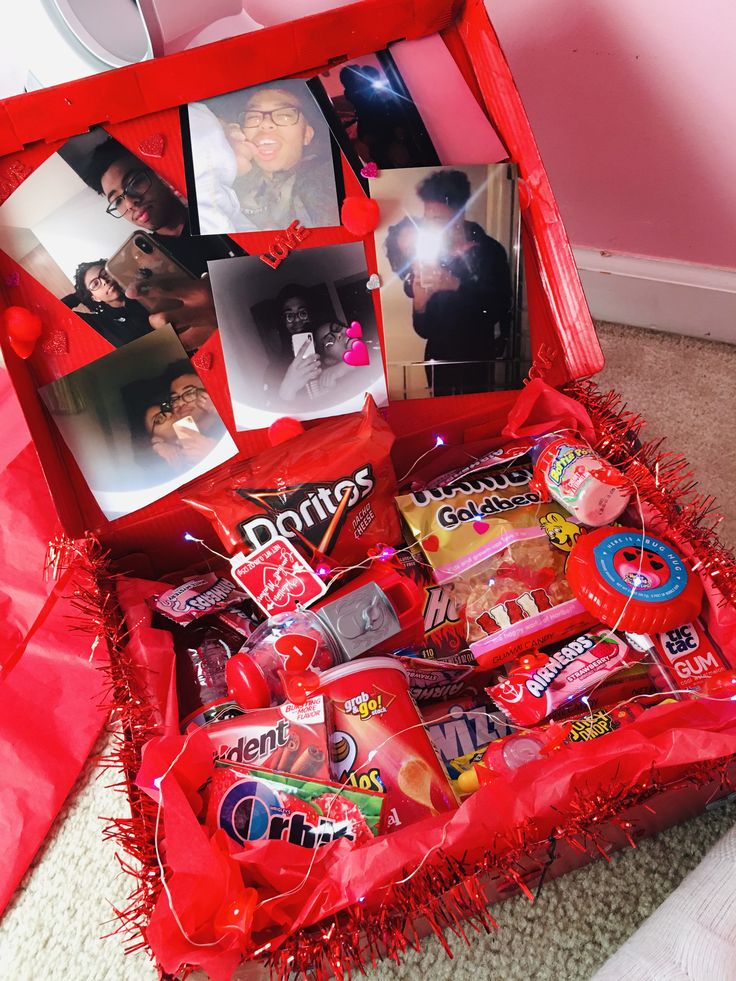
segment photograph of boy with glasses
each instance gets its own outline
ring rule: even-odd
[[[341,172],[337,178],[333,144],[330,129],[305,82],[300,80],[283,80],[231,93],[188,106],[189,143],[194,187],[189,196],[195,201],[200,234],[245,231],[286,229],[295,219],[306,227],[327,227],[340,225],[338,188],[342,186]]]
[[[105,268],[106,258],[82,263],[77,267],[74,280],[75,292],[65,297],[64,302],[111,344],[117,348],[152,331],[148,312],[138,301],[127,298],[119,284],[109,276]],[[77,311],[80,306],[85,308],[85,312]]]
[[[40,388],[39,393],[106,518],[113,519],[135,511],[167,495],[189,481],[228,460],[237,450],[202,382],[171,327],[152,332]]]
[[[174,472],[182,472],[204,459],[215,447],[226,431],[210,397],[188,359],[174,363],[154,384],[139,408],[143,410],[142,419],[145,435],[140,434],[144,444],[148,443],[154,454]]]

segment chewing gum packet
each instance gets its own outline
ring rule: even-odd
[[[541,502],[538,494],[531,489],[532,469],[522,464],[474,471],[449,482],[414,490],[396,500],[408,533],[419,543],[440,584],[448,584],[456,609],[463,609],[470,650],[482,668],[497,667],[533,646],[552,643],[590,625],[595,620],[574,597],[564,574],[568,555],[582,528],[557,504]]]
[[[340,840],[345,840],[357,846],[372,839],[378,829],[384,797],[382,793],[353,789],[327,781],[319,781],[219,762],[211,784],[206,824],[212,833],[220,827],[239,845],[261,840],[278,840],[312,849]]]
[[[205,740],[211,749],[213,758],[226,764],[237,764],[260,767],[310,778],[329,779],[328,735],[325,702],[323,696],[317,696],[298,706],[288,702],[269,708],[251,710],[239,717],[204,726],[191,738]]]

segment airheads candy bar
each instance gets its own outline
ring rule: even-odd
[[[638,661],[643,657],[606,627],[599,625],[595,630],[581,634],[550,651],[524,655],[508,672],[508,677],[486,690],[491,698],[515,725],[533,725],[543,720],[570,700],[584,693],[610,677],[613,673]]]
[[[152,609],[180,625],[185,625],[200,617],[222,611],[235,604],[243,602],[249,603],[248,597],[230,580],[211,573],[188,580],[151,598],[149,602]]]
[[[276,707],[252,710],[236,718],[204,726],[191,738],[207,740],[215,761],[259,767],[320,779],[329,779],[329,766],[325,706],[323,696],[317,696],[298,706],[287,702]]]
[[[380,822],[383,794],[346,788],[328,782],[308,780],[236,765],[230,766],[219,763],[211,784],[207,821],[211,832],[220,827],[241,847],[252,841],[275,840],[287,842],[306,848],[315,849],[338,840],[346,840],[356,845],[372,839]]]
[[[310,560],[325,554],[339,565],[353,565],[365,560],[369,548],[381,544],[392,545],[401,537],[393,501],[396,479],[389,455],[395,435],[381,417],[372,398],[368,397],[363,411],[321,424],[298,436],[269,449],[250,460],[227,464],[189,486],[183,499],[208,517],[229,553],[254,550],[281,536],[287,538]]]

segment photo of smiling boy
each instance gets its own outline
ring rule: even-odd
[[[185,149],[190,149],[189,191],[201,234],[285,229],[296,219],[306,227],[332,227],[340,224],[337,178],[330,130],[305,82],[300,80],[280,80],[187,106],[187,125],[183,130]]]

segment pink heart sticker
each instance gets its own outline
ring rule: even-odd
[[[368,349],[362,340],[354,340],[350,348],[343,355],[343,361],[350,366],[366,366],[370,364]]]
[[[361,169],[361,176],[365,178],[373,178],[377,177],[379,172],[377,164],[374,162],[367,162]]]
[[[351,338],[362,338],[363,334],[361,324],[354,320],[346,330],[346,335]]]
[[[472,526],[474,530],[477,534],[482,535],[486,533],[489,529],[489,523],[482,521],[475,521]]]

